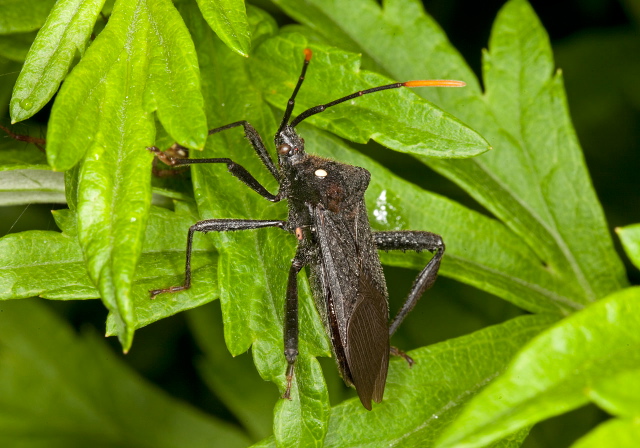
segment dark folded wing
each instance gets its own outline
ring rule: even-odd
[[[344,352],[344,360],[340,359],[341,352],[336,354],[344,376],[352,381],[365,408],[371,409],[371,399],[379,403],[382,399],[387,374],[389,353],[388,322],[388,310],[386,295],[375,278],[377,274],[364,258],[369,251],[358,246],[367,242],[370,237],[369,230],[360,229],[368,234],[357,235],[356,226],[357,220],[347,220],[329,211],[319,208],[315,212],[316,230],[321,253],[323,277],[322,281],[326,299],[330,298],[337,322],[335,323]]]

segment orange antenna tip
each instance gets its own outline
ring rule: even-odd
[[[409,87],[462,87],[466,86],[466,83],[462,81],[450,80],[418,80],[414,81],[410,81],[403,83],[404,86]]]
[[[305,61],[310,61],[310,60],[312,57],[313,53],[311,49],[307,48],[306,47],[303,51],[305,56]]]

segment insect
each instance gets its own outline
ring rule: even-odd
[[[382,402],[390,354],[402,356],[412,365],[412,359],[389,344],[389,339],[426,290],[433,286],[445,248],[441,236],[425,231],[371,231],[363,198],[371,177],[367,170],[306,153],[303,140],[294,129],[300,122],[333,106],[369,93],[402,87],[439,86],[452,87],[463,86],[464,82],[444,80],[403,82],[367,89],[306,110],[290,122],[296,96],[303,82],[312,54],[311,49],[305,49],[303,68],[274,139],[278,157],[278,167],[274,164],[259,134],[247,121],[240,121],[210,130],[209,135],[240,126],[264,165],[279,183],[279,192],[271,194],[246,169],[227,158],[191,159],[174,157],[179,145],[174,144],[171,151],[163,152],[156,147],[147,148],[167,165],[174,166],[202,163],[224,163],[232,175],[269,201],[288,200],[288,220],[207,219],[196,223],[189,228],[186,256],[185,280],[183,285],[149,291],[152,297],[189,289],[191,284],[191,252],[193,236],[195,232],[234,231],[276,227],[294,234],[299,243],[289,271],[284,314],[284,354],[288,364],[286,375],[287,385],[282,398],[289,398],[298,348],[298,305],[297,274],[308,265],[315,304],[324,322],[340,374],[347,385],[354,386],[364,407],[371,411],[371,401]],[[426,250],[436,253],[417,277],[401,309],[389,325],[388,294],[377,250]]]

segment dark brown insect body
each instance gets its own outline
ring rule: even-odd
[[[362,168],[346,165],[312,155],[304,154],[296,165],[288,196],[290,207],[289,222],[300,220],[296,225],[306,230],[300,244],[300,253],[305,254],[307,264],[310,268],[310,275],[316,306],[325,324],[327,333],[331,339],[334,355],[342,376],[348,385],[354,385],[361,397],[378,402],[382,400],[389,358],[388,305],[386,286],[382,270],[368,220],[364,197],[370,178],[369,172]]]
[[[460,86],[465,84],[457,81],[412,81],[368,89],[307,110],[289,123],[296,95],[302,83],[311,55],[311,50],[305,50],[305,61],[301,75],[287,106],[281,125],[275,137],[279,166],[274,164],[257,132],[249,123],[242,121],[211,130],[210,134],[243,125],[247,137],[265,166],[280,183],[280,190],[274,196],[241,166],[226,158],[206,159],[180,159],[162,152],[154,147],[149,149],[168,165],[185,165],[197,163],[225,163],[231,173],[259,194],[273,202],[286,199],[289,207],[288,221],[213,219],[197,222],[189,229],[185,285],[151,291],[152,296],[189,289],[191,281],[190,259],[193,233],[199,232],[246,230],[270,227],[279,227],[294,234],[298,240],[298,247],[289,272],[285,310],[284,347],[288,363],[286,388],[283,397],[289,398],[298,348],[298,308],[297,275],[304,266],[309,266],[316,306],[325,324],[340,373],[347,384],[355,386],[364,408],[371,409],[371,400],[380,402],[383,397],[390,352],[404,357],[412,364],[411,358],[389,345],[389,339],[421,295],[434,283],[444,250],[442,239],[433,233],[421,231],[371,232],[364,199],[371,173],[363,169],[305,153],[304,140],[295,132],[295,126],[303,120],[332,106],[368,93],[405,86]],[[402,308],[390,325],[386,285],[377,250],[428,250],[436,253],[417,278]]]

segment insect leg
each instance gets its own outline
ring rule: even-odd
[[[9,137],[15,139],[13,140],[22,141],[34,144],[40,151],[45,152],[44,147],[46,140],[41,138],[32,137],[27,135],[17,134],[13,132],[8,128],[4,126],[0,125],[0,130],[1,130],[8,134]]]
[[[298,300],[297,277],[298,274],[305,264],[303,260],[297,254],[292,263],[289,273],[285,306],[284,343],[284,352],[288,365],[286,373],[287,386],[283,398],[290,399],[290,393],[294,371],[294,366],[298,353]]]
[[[272,202],[276,202],[281,199],[279,195],[273,195],[260,184],[245,168],[228,158],[191,159],[187,158],[189,150],[176,143],[164,152],[155,146],[146,148],[156,155],[157,159],[170,166],[182,166],[200,163],[226,163],[229,172],[266,199]],[[276,180],[280,181],[280,176],[276,167],[268,153],[260,136],[253,126],[246,121],[239,121],[221,127],[208,130],[210,135],[229,129],[240,126],[244,127],[246,137],[250,142],[256,153],[266,167]],[[161,175],[166,176],[163,172]]]
[[[379,250],[411,250],[419,252],[425,250],[436,253],[417,277],[402,307],[390,324],[389,333],[393,335],[408,313],[412,310],[423,293],[432,286],[436,279],[441,260],[445,249],[445,245],[440,236],[430,232],[420,231],[386,231],[373,233],[375,239],[376,245]]]
[[[189,228],[186,255],[185,280],[183,285],[149,291],[152,298],[162,293],[172,293],[189,289],[191,285],[191,260],[193,236],[195,232],[201,232],[206,233],[216,231],[228,231],[247,230],[271,227],[278,227],[282,229],[286,228],[287,222],[278,220],[253,220],[231,219],[211,219],[197,222]]]

